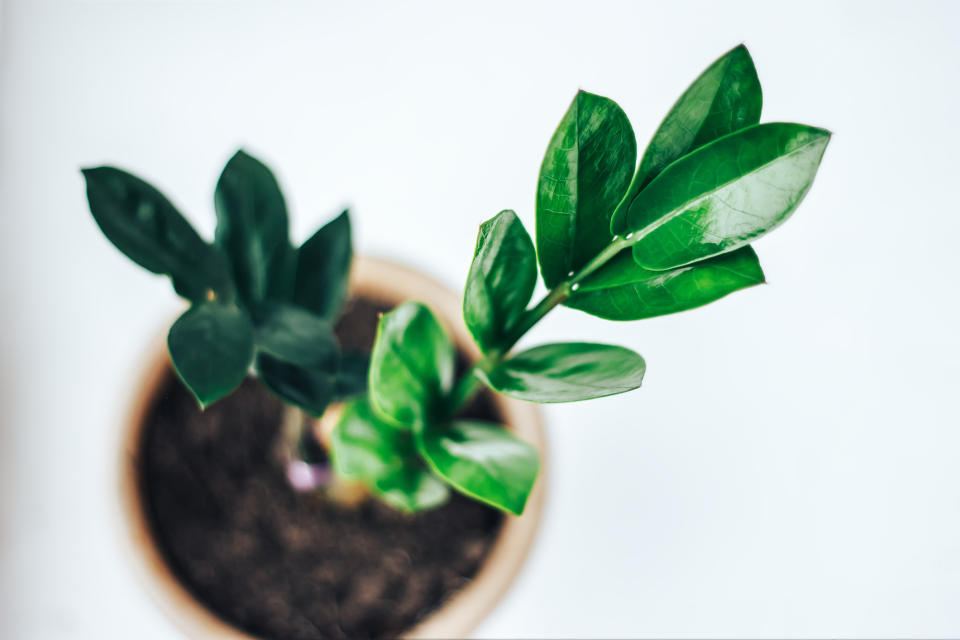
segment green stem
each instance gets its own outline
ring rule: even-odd
[[[502,361],[512,348],[523,336],[555,307],[565,301],[581,282],[626,248],[632,245],[635,240],[617,236],[604,249],[572,276],[556,285],[533,307],[529,309],[522,315],[501,349],[490,352],[466,372],[456,385],[451,395],[450,416],[454,415],[467,404],[481,387],[481,383],[476,374],[478,370],[489,371]]]
[[[481,388],[481,382],[475,374],[481,364],[486,361],[484,359],[472,366],[458,381],[450,397],[449,407],[450,405],[449,415],[453,416],[469,403]]]

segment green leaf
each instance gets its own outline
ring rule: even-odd
[[[170,330],[168,336],[168,345],[174,367],[181,379],[204,408],[234,390],[245,377],[253,357],[254,343],[253,328],[247,316],[234,306],[209,302],[196,304],[178,318]]]
[[[627,226],[638,235],[632,250],[634,258],[643,268],[665,270],[738,249],[781,224],[794,211],[810,188],[830,136],[828,131],[798,124],[772,123],[750,127],[715,141],[675,162],[648,185],[629,205]]]
[[[536,347],[522,352],[501,363],[489,372],[477,370],[478,377],[496,391],[521,400],[541,403],[570,402],[618,394],[640,387],[645,370],[644,359],[629,349],[611,345],[584,343],[555,343]]]
[[[749,245],[733,252],[704,261],[666,271],[653,271],[645,269],[636,263],[629,249],[623,251],[585,280],[564,304],[602,318],[622,321],[643,319],[678,312],[707,304],[738,290],[765,282],[755,251]]]
[[[481,225],[475,252],[464,293],[463,312],[465,323],[483,352],[500,347],[524,311],[533,293],[537,277],[536,254],[530,237],[513,211],[506,210]]]
[[[427,510],[444,504],[449,498],[449,489],[443,482],[426,469],[417,467],[404,467],[390,474],[377,479],[374,484],[373,490],[376,495],[385,502],[396,509],[410,513]]]
[[[636,140],[628,119],[618,105],[609,99],[581,91],[577,95],[550,142],[541,167],[536,202],[536,224],[537,246],[542,275],[547,287],[553,287],[589,261],[610,242],[610,217],[626,191],[634,171],[636,160]]]
[[[762,108],[762,91],[751,56],[744,45],[739,45],[716,60],[695,80],[673,106],[654,135],[643,156],[625,199],[626,206],[654,178],[667,166],[692,150],[723,136],[759,122]],[[611,221],[611,231],[617,235],[626,232],[626,207],[620,206]]]
[[[421,425],[438,417],[445,405],[445,401],[453,386],[455,355],[453,344],[430,310],[420,302],[407,302],[381,317],[371,358],[369,384],[369,393],[373,407],[381,417],[403,427]]]
[[[348,401],[331,437],[331,455],[335,471],[342,477],[362,481],[379,497],[395,508],[410,512],[431,508],[446,501],[449,494],[448,488],[424,467],[417,454],[410,432],[400,430],[377,419],[365,396]]]
[[[342,352],[336,386],[336,393],[338,398],[347,398],[367,391],[367,384],[369,373],[370,352],[353,350]]]
[[[113,167],[98,167],[81,170],[86,181],[88,202],[95,221],[106,236],[118,249],[139,265],[154,273],[169,275],[178,294],[194,302],[217,298],[227,303],[233,299],[234,289],[226,259],[217,248],[204,242],[193,228],[167,199],[158,190],[135,176]]]
[[[346,297],[348,286],[350,264],[352,259],[351,226],[348,211],[344,212],[322,227],[300,247],[297,260],[294,300],[298,305],[329,319],[336,317]]]
[[[411,435],[379,420],[373,412],[366,397],[359,397],[345,402],[340,419],[331,435],[331,455],[335,471],[344,478],[371,481],[402,466],[410,453],[414,453]]]
[[[762,91],[752,58],[744,45],[739,45],[716,60],[695,80],[673,106],[653,137],[642,158],[638,170],[641,183],[645,185],[667,166],[693,149],[745,127],[759,123],[762,107]]]
[[[268,278],[266,300],[288,303],[292,303],[294,298],[296,274],[298,258],[298,249],[285,242],[275,253],[268,267]]]
[[[284,401],[299,407],[315,416],[321,416],[329,404],[339,397],[337,391],[337,379],[338,363],[334,361],[311,366],[304,366],[290,363],[266,353],[262,352],[256,355],[255,368],[262,383],[272,392]]]
[[[216,242],[229,257],[240,299],[248,308],[266,299],[270,280],[270,266],[288,247],[288,220],[285,202],[274,175],[264,164],[241,150],[232,157],[223,170],[216,187],[214,200],[217,217]]]
[[[307,311],[288,305],[273,303],[262,309],[261,314],[257,319],[256,344],[259,351],[287,363],[307,367],[318,367],[328,370],[336,370],[339,362],[339,347],[334,334],[332,326],[329,322]]]
[[[456,421],[442,426],[429,425],[416,435],[418,448],[433,471],[460,492],[515,515],[522,514],[528,497],[533,488],[540,465],[538,452],[532,445],[517,438],[500,425],[474,421]]]

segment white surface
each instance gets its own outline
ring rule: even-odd
[[[544,530],[519,582],[478,633],[481,637],[763,636],[960,636],[960,426],[956,401],[960,375],[957,177],[960,4],[818,4],[576,4],[374,5],[6,1],[2,24],[0,199],[0,637],[15,639],[167,639],[179,636],[140,590],[120,549],[114,489],[115,436],[146,346],[180,307],[167,282],[133,266],[103,239],[87,211],[78,167],[107,162],[130,168],[164,188],[206,235],[213,231],[212,188],[222,164],[241,143],[273,165],[286,187],[298,240],[346,202],[354,206],[358,251],[403,259],[459,288],[466,273],[478,223],[505,207],[515,208],[531,229],[536,176],[545,145],[578,86],[614,98],[627,110],[642,147],[674,99],[709,61],[742,40],[751,48],[765,90],[764,120],[798,120],[836,132],[810,195],[790,223],[756,245],[770,283],[688,314],[615,325],[567,309],[555,312],[530,339],[593,339],[628,345],[648,358],[646,387],[619,397],[548,409],[552,483]]]

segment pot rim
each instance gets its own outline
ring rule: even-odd
[[[140,453],[145,419],[152,401],[170,366],[165,340],[158,338],[151,347],[123,426],[118,476],[120,504],[126,543],[142,582],[152,598],[180,630],[192,638],[254,640],[252,636],[228,623],[201,603],[173,573],[155,541],[142,495],[140,468]],[[493,394],[496,405],[508,427],[520,437],[534,445],[542,456],[538,479],[521,517],[504,514],[504,523],[477,574],[445,603],[403,634],[409,639],[465,637],[485,618],[505,594],[519,573],[535,538],[542,516],[548,468],[544,430],[540,410],[536,405]],[[456,347],[473,360],[481,355],[460,319],[460,300],[453,291],[422,273],[385,259],[357,255],[351,268],[350,293],[394,301],[419,300],[429,305],[454,340]]]

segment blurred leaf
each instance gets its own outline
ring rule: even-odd
[[[169,275],[178,294],[194,302],[203,301],[214,297],[224,302],[233,301],[234,289],[226,259],[217,248],[206,243],[168,200],[155,188],[133,175],[112,167],[99,167],[82,170],[86,183],[90,209],[97,224],[110,241],[122,252],[139,265],[154,273]]]
[[[337,379],[336,392],[338,398],[347,398],[367,391],[367,384],[369,373],[370,352],[362,351],[347,351],[341,354],[340,366]]]
[[[415,467],[403,467],[395,472],[377,479],[373,488],[378,497],[391,506],[405,512],[415,512],[427,510],[445,504],[449,498],[449,489],[444,483],[425,468]]]
[[[344,212],[322,227],[300,247],[297,260],[294,300],[296,304],[331,320],[337,316],[346,297],[352,256],[351,235],[351,226],[348,211]]]
[[[455,357],[453,344],[430,310],[420,302],[407,302],[381,317],[370,364],[369,392],[372,406],[381,417],[400,426],[409,427],[423,424],[435,418],[442,409],[453,384]]]
[[[376,495],[395,508],[410,512],[424,510],[441,504],[447,500],[449,493],[447,487],[424,468],[415,449],[411,433],[399,430],[379,420],[370,408],[367,398],[363,396],[348,401],[331,438],[331,452],[335,471],[343,477],[364,482]]]
[[[630,204],[627,217],[628,227],[640,236],[633,246],[633,258],[646,269],[666,270],[737,249],[778,226],[794,211],[810,188],[830,136],[829,132],[808,126],[788,123],[771,123],[747,128],[708,144],[671,165],[647,186]]]
[[[268,278],[266,300],[292,304],[294,298],[297,264],[298,260],[298,249],[285,242],[274,254],[267,268]]]
[[[284,401],[297,406],[315,416],[321,416],[328,405],[337,398],[337,377],[338,361],[334,361],[313,366],[303,366],[290,363],[266,353],[261,352],[256,356],[255,367],[262,383],[272,392]]]
[[[332,325],[327,321],[307,311],[288,305],[274,303],[261,308],[260,314],[257,319],[256,340],[257,349],[261,352],[290,364],[308,367],[320,367],[326,370],[336,370],[339,360],[339,347],[334,334]]]
[[[434,472],[460,492],[498,508],[516,515],[522,514],[538,473],[540,462],[537,450],[530,444],[516,437],[500,425],[474,421],[456,421],[440,426],[428,425],[417,433],[418,448]]]
[[[537,279],[536,256],[532,241],[513,211],[508,210],[481,224],[475,252],[466,284],[463,302],[463,312],[465,323],[483,352],[500,347],[524,311],[532,295]]]
[[[651,271],[640,266],[635,262],[629,249],[624,250],[600,269],[586,279],[564,304],[602,318],[621,321],[635,320],[673,313],[704,305],[738,290],[765,282],[764,277],[754,250],[749,245],[735,251],[693,264],[664,271]]]
[[[288,244],[288,220],[285,202],[274,175],[264,164],[241,150],[232,157],[223,170],[215,189],[215,205],[217,216],[216,242],[229,257],[240,298],[248,308],[266,299],[270,280],[270,266],[286,251]]]
[[[501,363],[488,373],[481,370],[476,371],[479,378],[496,391],[521,400],[541,403],[570,402],[618,394],[640,387],[645,370],[645,363],[641,356],[628,349],[619,346],[585,343],[556,343],[539,346],[519,353]]]
[[[540,172],[536,205],[537,250],[544,281],[549,288],[566,279],[569,272],[578,270],[611,242],[610,217],[625,193],[636,168],[636,143],[634,133],[626,116],[616,103],[606,98],[579,91],[548,146]]]
[[[234,390],[246,376],[253,356],[254,342],[253,328],[247,316],[234,306],[215,303],[200,303],[190,308],[172,326],[168,335],[168,345],[174,367],[179,376],[204,408]]]

